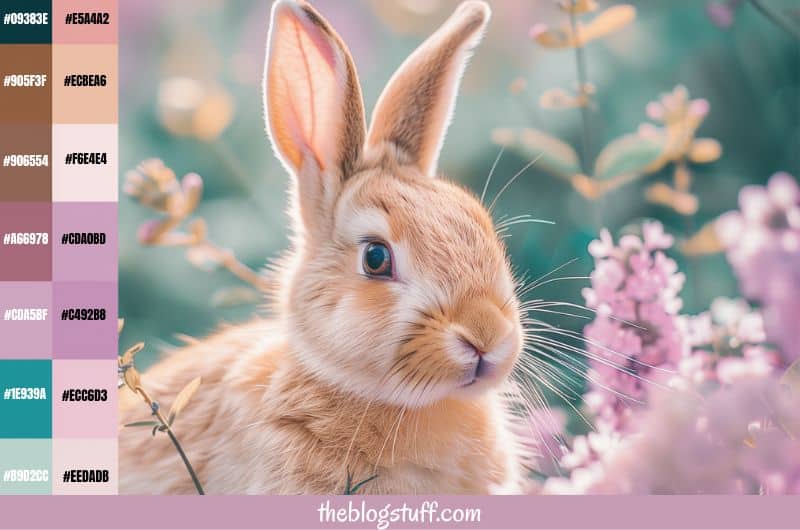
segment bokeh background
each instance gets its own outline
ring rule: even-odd
[[[636,21],[583,47],[586,79],[594,85],[593,103],[588,108],[543,108],[539,98],[553,87],[574,92],[578,76],[574,50],[544,48],[531,38],[531,28],[541,23],[556,27],[570,22],[553,0],[493,0],[493,20],[464,77],[456,111],[440,161],[440,172],[480,192],[507,131],[533,127],[572,145],[588,168],[604,145],[648,122],[645,107],[679,84],[687,88],[691,98],[707,99],[710,109],[696,134],[719,141],[723,154],[715,162],[689,165],[693,177],[691,189],[699,204],[696,214],[682,215],[669,206],[646,201],[646,190],[656,182],[671,183],[674,171],[672,164],[591,201],[566,180],[535,164],[523,173],[497,201],[496,217],[527,214],[556,223],[512,225],[507,245],[517,268],[536,278],[576,258],[560,276],[586,276],[593,267],[586,245],[606,226],[615,234],[647,217],[660,220],[680,241],[694,234],[708,221],[736,207],[738,189],[747,183],[763,183],[780,169],[800,176],[800,51],[790,29],[800,27],[800,5],[791,0],[764,0],[777,23],[748,1],[708,2],[701,0],[629,1],[636,9]],[[145,158],[159,157],[180,176],[193,171],[202,176],[205,187],[196,215],[207,220],[210,239],[232,250],[243,263],[257,269],[286,246],[285,191],[288,177],[273,155],[264,131],[260,85],[271,2],[264,0],[139,0],[122,3],[120,45],[121,69],[120,145],[122,174]],[[245,298],[235,305],[220,303],[226,291],[243,284],[225,270],[208,273],[188,264],[183,248],[145,247],[137,243],[137,228],[154,214],[123,195],[120,199],[120,315],[126,319],[122,347],[142,339],[149,347],[136,358],[141,369],[154,362],[161,347],[176,343],[175,334],[203,336],[223,322],[240,322],[260,310],[258,300]],[[368,110],[399,63],[451,13],[456,0],[319,0],[313,3],[346,40],[356,61]],[[683,293],[686,313],[703,311],[718,295],[737,296],[737,283],[723,254],[713,253],[690,257],[678,252],[672,254],[688,277]],[[531,154],[512,146],[503,151],[489,188],[489,198],[532,159]],[[535,297],[582,303],[581,290],[588,280],[554,282],[537,290]],[[549,314],[547,321],[579,332],[587,321]],[[600,0],[602,9],[616,4]]]

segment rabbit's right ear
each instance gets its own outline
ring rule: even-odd
[[[472,50],[480,40],[491,14],[489,6],[484,1],[470,0],[462,3],[442,26],[413,52],[392,77],[379,99],[374,110],[367,140],[368,149],[387,143],[395,145],[424,175],[434,176],[439,153],[453,110],[461,76]]]
[[[265,109],[268,132],[277,155],[296,179],[295,201],[304,229],[311,231],[327,225],[333,204],[344,180],[351,175],[362,152],[366,130],[362,98],[355,67],[349,52],[339,37],[326,21],[305,1],[280,0],[273,5],[264,82]]]

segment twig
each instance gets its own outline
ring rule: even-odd
[[[773,23],[788,33],[796,39],[800,40],[800,30],[787,23],[783,18],[772,11],[760,0],[750,0],[750,2],[759,12]]]
[[[203,488],[193,468],[175,435],[171,429],[168,426],[166,431],[168,435],[183,461],[191,477],[195,487],[199,495],[205,495]]]
[[[176,449],[181,457],[199,495],[205,495],[203,488],[191,464],[182,447],[167,421],[161,413],[158,405],[141,386],[137,386],[136,391],[144,400],[151,409],[152,414],[156,416],[160,423],[162,428],[166,431]]]
[[[586,93],[587,77],[587,71],[583,46],[579,44],[579,28],[574,10],[570,10],[569,14],[571,29],[576,42],[575,51],[576,71],[579,85],[578,89],[579,93],[588,96]],[[588,168],[591,161],[590,157],[591,153],[589,123],[589,110],[587,105],[580,105],[582,126],[583,168],[588,175]]]
[[[267,281],[263,276],[237,259],[235,255],[232,251],[225,249],[208,240],[197,241],[196,237],[191,234],[173,231],[166,234],[157,241],[153,246],[172,247],[190,247],[194,245],[203,246],[211,250],[212,253],[218,257],[218,263],[224,267],[236,277],[263,292],[268,290],[271,286],[271,282]]]
[[[220,249],[214,246],[210,241],[206,244],[213,246],[221,252],[222,259],[221,264],[237,277],[243,281],[252,285],[262,291],[268,290],[271,285],[263,276],[238,260],[232,252]]]

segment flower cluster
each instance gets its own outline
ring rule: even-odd
[[[158,218],[146,221],[138,229],[137,237],[141,245],[186,247],[186,260],[201,270],[212,271],[221,266],[226,268],[236,276],[259,290],[269,289],[269,283],[265,278],[239,261],[231,250],[222,248],[208,239],[208,229],[206,221],[201,217],[190,218],[199,205],[203,190],[203,180],[197,173],[189,173],[179,180],[173,170],[157,159],[149,159],[140,163],[137,168],[126,173],[123,191],[134,200],[158,214]],[[254,300],[252,289],[223,290],[218,297],[224,304],[250,303]],[[185,223],[186,230],[180,230]]]
[[[202,178],[195,173],[189,173],[179,181],[173,171],[159,159],[149,159],[140,163],[137,168],[126,173],[123,191],[144,206],[162,215],[160,219],[147,222],[141,226],[138,232],[139,242],[145,245],[163,244],[174,239],[171,231],[196,210],[202,196],[203,184]]]
[[[692,392],[673,391],[655,391],[650,407],[644,412],[638,433],[623,437],[613,434],[592,434],[575,440],[572,457],[581,465],[567,478],[550,478],[544,485],[543,492],[560,493],[668,494],[672,493],[743,494],[765,493],[776,494],[800,493],[800,441],[796,438],[800,431],[800,393],[785,392],[772,377],[741,380],[702,399]]]
[[[684,357],[679,364],[679,378],[673,379],[674,385],[706,391],[715,389],[721,385],[731,385],[740,380],[774,375],[781,364],[779,354],[771,348],[764,345],[765,335],[762,315],[753,309],[743,300],[736,300],[720,297],[713,301],[709,311],[696,316],[686,318],[685,323],[687,338],[693,350],[690,355]]]
[[[782,357],[786,364],[800,358],[800,290],[800,187],[794,177],[786,173],[778,173],[771,177],[766,187],[756,186],[745,186],[739,193],[739,211],[729,212],[720,217],[716,223],[717,232],[745,296],[761,304],[767,339],[778,345]]]
[[[567,476],[550,476],[538,490],[547,493],[718,493],[759,493],[782,494],[800,492],[800,365],[784,373],[780,353],[765,344],[769,330],[761,313],[743,300],[716,298],[708,311],[695,316],[678,315],[683,277],[674,262],[663,254],[674,241],[658,222],[644,224],[641,236],[625,235],[616,245],[607,229],[588,247],[596,262],[591,287],[583,290],[587,305],[598,314],[583,332],[592,362],[588,375],[593,385],[584,397],[587,408],[595,415],[596,431],[574,437],[558,463]],[[782,215],[794,215],[785,188],[779,195],[774,187],[772,198],[783,197]],[[750,289],[761,287],[758,277]]]
[[[603,230],[599,239],[590,243],[589,252],[594,256],[596,266],[591,276],[591,287],[583,290],[587,307],[596,311],[596,318],[584,330],[587,349],[592,360],[588,375],[593,387],[584,399],[597,418],[598,427],[626,431],[636,405],[646,401],[649,389],[674,371],[687,349],[678,312],[682,304],[678,294],[684,284],[684,275],[678,272],[676,263],[662,252],[673,245],[673,238],[665,233],[660,222],[648,222],[642,228],[642,236],[628,235],[622,237],[616,246],[608,230]]]
[[[663,126],[646,123],[639,126],[639,134],[644,138],[649,138],[662,146],[662,153],[646,168],[649,173],[657,172],[670,163],[674,165],[672,186],[660,181],[648,187],[646,197],[651,202],[667,206],[683,215],[695,214],[699,207],[699,199],[690,191],[692,178],[688,163],[699,164],[711,163],[719,159],[722,153],[721,143],[712,138],[696,138],[696,132],[708,115],[710,108],[709,102],[705,99],[691,99],[687,88],[679,84],[670,92],[661,95],[658,101],[650,102],[646,108],[647,117]]]

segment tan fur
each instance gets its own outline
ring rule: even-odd
[[[468,1],[397,73],[375,113],[369,144],[363,150],[356,139],[366,137],[362,117],[343,114],[342,109],[360,109],[360,93],[349,53],[330,27],[309,5],[284,0],[275,6],[266,79],[269,132],[277,152],[293,176],[294,245],[277,267],[281,287],[272,296],[274,318],[231,327],[172,353],[142,376],[145,387],[167,405],[193,377],[203,376],[200,392],[174,427],[209,493],[342,493],[349,470],[355,482],[378,475],[361,490],[366,493],[484,493],[516,491],[520,486],[521,464],[510,425],[512,413],[506,399],[507,381],[523,345],[519,309],[505,252],[489,214],[472,193],[443,178],[429,178],[455,95],[456,78],[488,19],[488,6]],[[192,493],[192,485],[174,449],[164,436],[126,429],[120,435],[120,490],[124,493]],[[365,241],[383,240],[393,250],[394,279],[368,278],[360,266]],[[414,64],[426,64],[427,79],[420,79],[430,100],[394,98],[395,86],[413,87]],[[125,390],[120,400],[122,423],[147,418],[145,406]],[[412,117],[420,136],[407,143],[411,130],[386,126],[400,116]],[[297,67],[297,49],[323,67],[313,71]],[[293,97],[304,92],[308,105],[292,106]],[[286,81],[288,90],[270,90],[278,78]],[[478,376],[475,366],[480,355],[488,368]],[[320,96],[308,86],[324,86],[329,91]]]
[[[477,44],[490,15],[489,7],[484,2],[463,2],[444,25],[418,48],[401,66],[392,78],[376,104],[368,138],[368,146],[376,146],[387,139],[402,149],[417,162],[423,174],[432,175],[435,170],[444,130],[449,123],[459,82],[471,48]]]
[[[285,344],[267,344],[258,338],[276,333],[268,322],[256,321],[221,332],[206,340],[173,353],[144,376],[144,384],[166,403],[170,403],[179,389],[200,373],[204,380],[202,388],[174,427],[209,493],[279,493],[342,493],[348,466],[357,482],[377,473],[378,479],[364,486],[364,493],[489,493],[490,484],[504,482],[506,471],[503,464],[505,450],[490,427],[492,414],[499,414],[501,404],[493,394],[471,401],[447,400],[419,410],[407,411],[401,421],[402,408],[363,400],[314,382],[286,355]],[[125,429],[120,436],[120,491],[124,493],[155,494],[189,494],[195,491],[178,456],[166,436],[151,437],[150,429]],[[134,421],[149,416],[138,398],[126,390],[121,395],[121,422]]]

